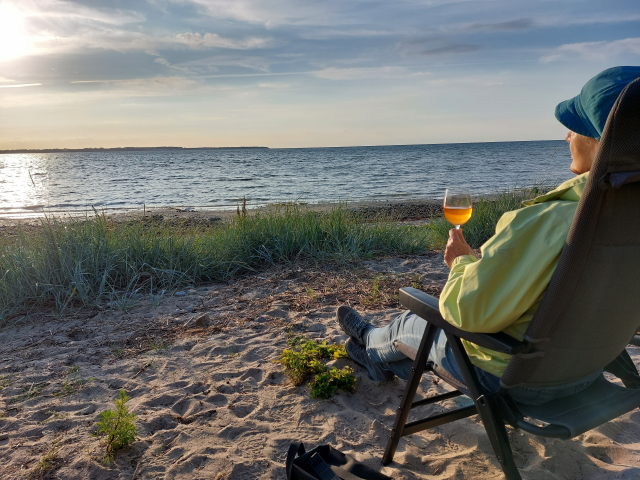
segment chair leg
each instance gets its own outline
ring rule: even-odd
[[[620,353],[620,355],[605,367],[604,371],[609,372],[617,376],[627,388],[640,388],[640,377],[634,363],[626,349]]]
[[[481,418],[489,439],[507,480],[520,480],[521,476],[515,464],[504,422],[495,403],[481,385],[470,361],[459,338],[452,335],[447,334],[447,338],[459,368],[467,386],[471,390],[477,410]]]
[[[513,455],[504,422],[496,413],[495,406],[490,398],[483,396],[478,397],[475,403],[492,446],[507,480],[522,480],[513,458]]]
[[[437,329],[431,325],[427,324],[427,330],[423,336],[418,352],[413,364],[411,376],[405,387],[405,392],[400,406],[397,411],[393,430],[386,446],[382,461],[383,466],[389,464],[393,459],[398,444],[401,437],[409,415],[415,394],[420,383],[422,376],[426,369],[427,358],[432,346]]]

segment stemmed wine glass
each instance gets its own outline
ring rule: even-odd
[[[460,226],[468,222],[472,215],[472,206],[471,197],[468,192],[464,190],[446,189],[444,200],[444,218],[456,228],[454,229],[460,229]]]

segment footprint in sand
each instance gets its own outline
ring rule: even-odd
[[[175,416],[167,413],[155,416],[146,422],[139,421],[138,424],[140,432],[147,435],[152,435],[156,432],[162,430],[169,430],[174,429],[178,425],[178,421]]]
[[[148,408],[159,407],[166,407],[170,406],[174,404],[178,401],[183,398],[183,395],[178,395],[164,394],[150,399],[144,402],[139,406]]]
[[[251,414],[258,408],[259,404],[259,400],[258,396],[254,395],[244,395],[240,397],[238,401],[230,403],[227,408],[238,418],[243,418]]]

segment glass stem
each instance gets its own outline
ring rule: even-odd
[[[458,230],[459,230],[461,226],[459,225],[455,225],[455,229]]]

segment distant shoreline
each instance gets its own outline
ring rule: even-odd
[[[157,207],[118,209],[99,209],[93,210],[89,208],[82,210],[46,212],[41,212],[29,214],[14,214],[0,211],[0,233],[7,227],[13,227],[19,225],[37,224],[44,218],[54,218],[66,220],[75,220],[92,217],[96,214],[104,214],[110,219],[116,221],[128,221],[141,220],[145,218],[160,219],[170,222],[180,221],[203,222],[226,220],[237,216],[238,206],[218,209],[206,208],[191,209],[183,207],[166,206]],[[334,208],[343,207],[366,218],[393,217],[399,221],[420,220],[429,219],[440,214],[441,204],[440,200],[426,198],[422,199],[391,200],[377,200],[345,202],[325,202],[314,204],[296,204],[300,207],[319,212],[328,211]],[[247,212],[251,215],[262,214],[285,204],[275,203],[250,207]]]
[[[249,146],[227,147],[190,147],[168,146],[162,146],[160,147],[120,147],[104,148],[100,147],[78,148],[58,148],[36,149],[10,149],[0,150],[0,154],[33,153],[58,153],[81,152],[95,152],[116,151],[120,152],[125,151],[150,151],[159,150],[163,151],[172,150],[179,150],[183,151],[188,150],[236,150],[257,149],[268,150],[270,147],[260,146]]]
[[[465,145],[503,143],[528,143],[551,142],[562,142],[565,140],[559,139],[547,139],[543,140],[524,140],[488,141],[480,142],[476,141],[462,142],[434,143],[406,144],[357,145],[319,146],[295,147],[240,146],[208,147],[155,146],[151,147],[97,147],[75,148],[54,148],[32,149],[0,149],[0,154],[31,153],[59,153],[82,152],[105,152],[114,151],[118,152],[127,151],[166,151],[177,150],[181,151],[200,150],[269,150],[273,149],[282,150],[311,149],[339,149],[362,148],[399,147],[430,146],[455,145]]]

